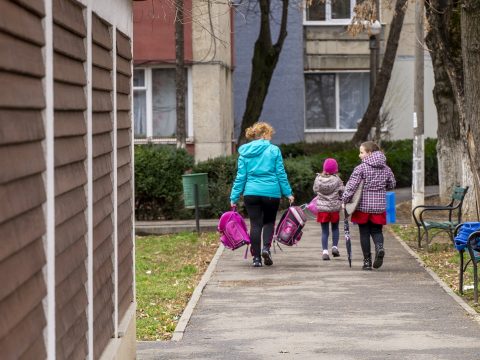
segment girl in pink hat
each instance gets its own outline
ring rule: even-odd
[[[332,158],[328,158],[324,161],[323,168],[323,172],[317,174],[314,184],[313,189],[318,195],[317,204],[318,213],[317,216],[317,222],[321,223],[322,231],[322,247],[323,249],[322,260],[330,260],[328,249],[329,230],[331,226],[332,234],[332,255],[335,257],[341,256],[338,249],[339,235],[339,214],[342,204],[342,193],[344,189],[343,181],[338,177],[338,165],[336,160]]]

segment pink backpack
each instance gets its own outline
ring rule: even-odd
[[[317,215],[319,211],[317,206],[318,196],[317,194],[306,206],[306,209],[312,214],[316,216]]]
[[[222,214],[218,224],[217,229],[220,234],[220,241],[225,247],[229,249],[234,250],[244,245],[247,245],[247,249],[245,254],[247,254],[248,249],[248,245],[250,245],[250,239],[245,222],[241,215],[236,211],[236,207],[232,207],[232,209]]]
[[[274,240],[287,246],[291,246],[299,242],[303,234],[302,230],[307,220],[307,219],[301,207],[297,206],[290,206],[283,214],[275,230]]]

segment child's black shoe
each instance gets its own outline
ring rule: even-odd
[[[373,264],[373,268],[377,269],[381,267],[383,263],[383,259],[385,254],[385,252],[383,248],[379,248],[375,255],[375,259]]]
[[[363,265],[362,270],[372,270],[372,263],[371,256],[367,256],[369,257],[364,257]]]

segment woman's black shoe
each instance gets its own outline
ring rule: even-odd
[[[261,258],[259,257],[254,257],[253,260],[253,267],[262,267],[262,265]]]
[[[273,265],[273,262],[270,251],[268,248],[264,248],[262,251],[262,254],[261,254],[264,260],[264,264],[267,266],[269,266]]]

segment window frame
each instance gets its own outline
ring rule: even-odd
[[[305,75],[310,74],[335,74],[335,128],[307,128],[307,104],[306,99],[304,102],[304,132],[307,133],[349,133],[357,131],[358,127],[351,129],[341,129],[340,126],[340,77],[336,74],[345,73],[370,73],[370,70],[352,70],[344,69],[346,70],[324,71],[304,71],[304,100],[306,97],[306,86]]]
[[[356,4],[356,0],[350,0],[350,18],[346,19],[331,19],[331,0],[325,0],[325,7],[326,5],[325,14],[326,20],[307,20],[307,4],[305,1],[303,8],[303,25],[328,25],[332,26],[339,25],[348,25],[350,24],[354,14],[354,8]]]
[[[168,66],[135,66],[134,70],[144,70],[145,83],[144,86],[133,86],[133,75],[132,80],[133,92],[146,90],[146,138],[138,138],[134,137],[134,144],[156,143],[171,144],[176,144],[176,138],[168,137],[153,137],[153,86],[152,81],[153,75],[153,70],[158,69],[174,69],[174,67]],[[187,110],[186,114],[187,118],[187,143],[193,143],[193,105],[192,72],[191,67],[187,67],[187,97],[186,101],[187,105]],[[132,119],[134,115],[134,111],[132,111]]]

